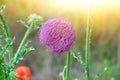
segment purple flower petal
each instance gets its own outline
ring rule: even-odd
[[[75,32],[71,24],[65,20],[58,18],[53,18],[55,19],[51,19],[47,21],[44,23],[43,24],[41,28],[39,38],[40,38],[40,42],[47,47],[50,51],[54,53],[61,54],[66,52],[69,51],[73,44],[76,38]]]

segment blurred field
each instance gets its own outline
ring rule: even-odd
[[[109,1],[105,4],[94,4],[91,8],[91,22],[93,26],[92,28],[91,45],[91,57],[90,61],[91,65],[91,76],[93,76],[103,68],[105,67],[109,67],[109,70],[104,74],[106,75],[102,76],[100,80],[120,80],[120,1],[118,0],[109,0],[111,1],[115,1],[111,3]],[[75,7],[75,3],[72,4],[69,0],[65,0],[66,3],[62,4],[64,3],[56,2],[61,0],[11,0],[13,1],[7,0],[0,0],[0,4],[6,4],[7,6],[5,12],[6,18],[11,31],[12,35],[16,37],[16,42],[14,45],[15,50],[19,44],[20,40],[21,40],[23,35],[24,35],[25,29],[21,24],[16,21],[20,19],[25,20],[29,14],[34,13],[35,13],[42,16],[43,17],[45,21],[51,18],[57,17],[61,17],[64,18],[72,23],[76,32],[77,38],[76,42],[73,48],[72,49],[75,53],[79,52],[83,53],[82,54],[84,58],[85,37],[86,25],[86,21],[87,13],[86,8],[82,8],[84,7],[84,5],[82,6],[78,3]],[[32,71],[33,75],[33,80],[59,80],[59,76],[58,75],[60,71],[62,71],[63,68],[65,64],[65,55],[61,55],[51,54],[45,47],[40,44],[38,36],[39,34],[39,30],[38,32],[32,33],[30,37],[28,38],[32,41],[31,44],[32,46],[36,48],[36,49],[33,54],[27,55],[24,59],[18,66],[21,65],[26,65],[30,67]],[[72,61],[72,74],[71,72],[72,78],[79,78],[80,80],[84,80],[84,75],[82,66],[78,64],[76,60],[74,58]],[[77,0],[72,0],[75,1],[79,1]]]

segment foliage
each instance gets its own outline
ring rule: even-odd
[[[3,10],[5,9],[5,5],[1,5],[3,6],[0,6],[0,20],[1,18],[0,25],[0,80],[15,80],[16,78],[14,71],[14,70],[16,66],[19,62],[21,60],[23,60],[23,57],[28,54],[35,50],[33,47],[29,47],[29,45],[30,41],[26,39],[28,38],[27,37],[31,34],[30,33],[36,30],[38,30],[41,25],[43,21],[42,17],[38,16],[34,14],[29,16],[28,19],[28,20],[29,21],[25,22],[21,20],[19,22],[24,25],[27,29],[26,33],[24,35],[23,39],[22,39],[20,44],[14,56],[13,53],[14,55],[13,50],[13,44],[14,44],[16,39],[14,38],[16,37],[11,37],[11,35],[9,31],[8,25],[6,23],[6,19],[5,21]],[[7,55],[9,56],[9,60],[7,63],[5,57]]]

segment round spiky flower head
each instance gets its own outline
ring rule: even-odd
[[[43,24],[41,28],[39,38],[40,38],[40,42],[47,47],[50,51],[54,53],[61,54],[66,52],[69,51],[69,50],[72,46],[76,38],[75,32],[71,24],[65,20],[58,18],[53,18],[55,19],[51,19],[49,20],[44,23]]]

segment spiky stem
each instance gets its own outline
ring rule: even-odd
[[[8,29],[8,27],[4,18],[2,14],[0,14],[0,18],[3,24],[4,24],[3,28],[5,32],[5,34],[8,39],[7,43],[11,43],[11,37],[10,33]],[[9,60],[11,60],[13,55],[13,48],[11,46],[9,56]]]

